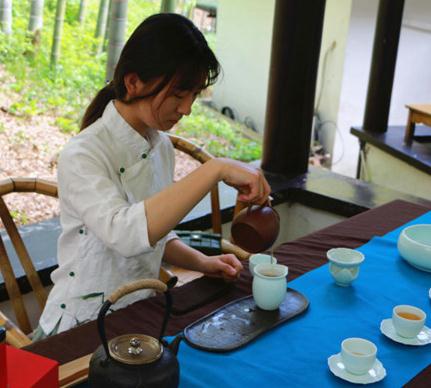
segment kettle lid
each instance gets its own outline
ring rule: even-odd
[[[116,337],[109,341],[109,350],[112,358],[122,363],[133,365],[139,365],[151,363],[157,360],[162,356],[163,350],[163,345],[156,339],[150,336],[141,334],[127,334]]]

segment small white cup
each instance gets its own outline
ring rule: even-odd
[[[275,264],[277,263],[277,259],[273,256],[266,254],[259,253],[257,254],[252,254],[249,258],[249,270],[252,276],[254,276],[254,268],[255,268],[257,264],[265,263],[270,264]]]
[[[359,338],[348,338],[343,340],[341,346],[341,357],[347,371],[356,375],[362,375],[368,372],[373,366],[376,360],[377,352],[377,348],[375,344],[365,339]]]
[[[392,322],[396,332],[399,335],[406,338],[413,338],[417,336],[420,332],[424,326],[426,318],[426,313],[422,310],[416,307],[409,305],[398,305],[393,308],[392,318]]]
[[[352,249],[346,248],[332,248],[327,253],[327,257],[329,261],[329,270],[337,285],[345,287],[349,286],[359,275],[359,268],[360,264],[364,261],[365,257],[361,252]]]
[[[253,297],[255,302],[258,307],[264,310],[276,310],[283,301],[287,292],[287,281],[288,267],[284,265],[276,264],[262,263],[257,265],[254,269],[255,277],[254,275],[252,286]]]

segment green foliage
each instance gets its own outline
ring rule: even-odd
[[[96,41],[94,37],[99,1],[88,1],[85,25],[80,25],[77,19],[79,8],[79,0],[68,0],[62,37],[60,59],[56,71],[50,69],[49,62],[56,8],[56,0],[46,0],[44,11],[44,25],[41,33],[35,35],[27,31],[28,22],[30,11],[30,2],[26,1],[14,2],[13,7],[14,17],[13,34],[6,39],[2,36],[0,40],[0,62],[6,66],[6,70],[15,77],[15,82],[8,86],[21,95],[21,100],[12,107],[13,112],[19,115],[31,115],[48,113],[78,122],[90,100],[104,84],[105,80],[106,54],[95,57],[93,51]],[[160,2],[136,0],[129,2],[128,36],[144,18],[158,11]]]
[[[244,161],[252,161],[260,158],[261,154],[261,146],[260,142],[248,138],[244,133],[245,128],[241,124],[228,120],[221,114],[197,102],[193,107],[193,111],[191,115],[183,118],[179,123],[179,127],[176,133],[181,136],[191,139],[206,149],[215,156],[224,157],[228,157]]]
[[[78,123],[74,120],[66,117],[58,117],[55,122],[56,125],[60,128],[61,132],[68,134],[77,134],[79,131],[79,127]]]
[[[68,0],[61,43],[60,57],[56,70],[50,69],[50,56],[57,0],[45,0],[44,15],[44,23],[42,31],[34,34],[27,31],[30,12],[30,1],[13,2],[13,32],[11,36],[0,36],[0,61],[14,78],[13,82],[8,85],[2,84],[4,88],[8,87],[20,95],[20,99],[10,106],[10,111],[18,116],[29,116],[47,114],[54,116],[56,124],[62,132],[72,134],[77,133],[79,123],[86,107],[95,94],[105,85],[106,53],[95,56],[94,51],[98,41],[94,38],[96,26],[99,1],[88,1],[85,21],[81,26],[78,21],[79,6],[80,0]],[[196,103],[195,112],[180,123],[180,132],[204,146],[212,153],[218,156],[227,156],[246,161],[260,158],[261,145],[243,136],[241,125],[233,123],[222,116]],[[160,0],[129,0],[127,32],[128,37],[140,22],[149,15],[159,12]],[[211,33],[207,35],[210,47],[215,48],[215,34]]]
[[[11,210],[10,213],[12,217],[13,220],[19,224],[24,225],[28,223],[28,215],[23,211],[15,210]]]
[[[13,137],[13,143],[20,145],[24,145],[29,139],[29,136],[25,134],[26,133],[22,130],[20,130],[16,132]]]

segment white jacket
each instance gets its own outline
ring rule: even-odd
[[[143,201],[172,183],[175,163],[173,146],[166,134],[154,130],[149,143],[120,116],[111,100],[101,118],[69,141],[61,153],[58,166],[58,182],[62,231],[58,243],[58,268],[51,275],[54,286],[49,295],[47,303],[39,323],[46,334],[50,334],[61,317],[59,333],[76,325],[96,318],[102,303],[117,287],[131,281],[143,278],[157,278],[166,242],[176,236],[172,233],[163,238],[153,247],[149,244],[146,215]],[[125,296],[114,305],[114,310],[151,295],[152,290],[143,290]]]

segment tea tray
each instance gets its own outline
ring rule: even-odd
[[[279,309],[271,311],[266,311],[257,307],[255,303],[252,295],[233,301],[186,327],[184,331],[184,335],[187,342],[192,346],[199,349],[214,352],[225,352],[233,350],[243,346],[262,334],[284,322],[302,313],[308,308],[309,302],[304,295],[288,287],[286,296]]]

